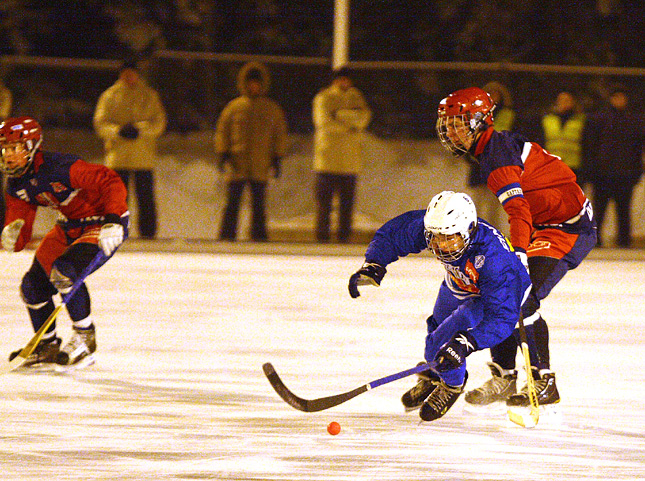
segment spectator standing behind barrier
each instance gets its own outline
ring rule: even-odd
[[[118,80],[100,95],[94,115],[94,127],[99,137],[103,139],[106,153],[105,164],[118,172],[127,188],[131,174],[133,174],[138,208],[139,233],[142,238],[155,238],[157,229],[157,217],[154,190],[154,167],[156,156],[156,142],[166,129],[166,114],[157,92],[145,82],[134,62],[126,61],[120,68]]]
[[[363,132],[371,120],[371,111],[360,90],[354,87],[351,74],[348,68],[344,67],[333,71],[331,84],[316,95],[313,101],[313,122],[315,127],[313,168],[316,178],[315,188],[317,205],[316,220],[316,237],[319,242],[330,242],[330,221],[333,197],[337,192],[339,197],[339,217],[338,240],[341,244],[349,242],[352,229],[352,220],[357,178],[363,167],[363,155],[362,150]]]
[[[266,96],[270,82],[270,75],[268,70],[262,63],[250,62],[243,66],[238,73],[238,89],[241,95],[228,103],[218,119],[215,136],[215,148],[219,158],[220,171],[224,172],[226,164],[230,164],[230,177],[227,190],[227,200],[220,231],[220,239],[231,241],[236,239],[240,203],[245,185],[249,183],[252,200],[251,238],[255,241],[268,241],[266,225],[265,198],[266,188],[271,170],[276,178],[280,176],[281,159],[286,154],[288,129],[283,109],[274,101]]]
[[[576,97],[568,91],[563,91],[558,94],[552,112],[544,116],[541,123],[543,132],[545,149],[554,155],[559,156],[576,175],[577,183],[582,187],[585,182],[582,168],[582,134],[586,117],[581,111]]]
[[[617,244],[621,247],[629,247],[631,243],[631,222],[630,218],[632,194],[642,174],[643,150],[645,142],[645,131],[643,119],[629,109],[629,97],[625,87],[618,85],[613,88],[609,98],[609,105],[590,115],[584,131],[584,166],[593,188],[593,207],[597,217],[598,235],[598,245],[601,245],[601,233],[607,206],[610,199],[615,200],[618,222]]]
[[[509,235],[508,223],[505,213],[498,200],[489,190],[484,179],[482,179],[480,165],[473,159],[468,159],[470,168],[468,180],[468,185],[471,190],[471,196],[481,216],[486,219],[505,234]],[[493,114],[496,130],[501,131],[512,131],[515,120],[515,112],[513,108],[512,96],[506,86],[496,81],[493,81],[486,84],[483,88],[491,97],[496,106]]]
[[[6,87],[2,81],[0,81],[0,122],[2,122],[8,118],[9,118],[11,112],[13,99],[11,91]],[[0,193],[0,225],[4,225],[6,205],[4,195]],[[0,186],[3,193],[4,191],[4,177],[0,171]]]

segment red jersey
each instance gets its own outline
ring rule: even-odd
[[[38,206],[50,207],[59,211],[61,215],[61,226],[76,227],[80,225],[99,224],[104,223],[104,215],[115,214],[121,218],[127,220],[126,188],[116,172],[104,166],[86,162],[73,155],[39,151],[35,156],[33,168],[21,177],[9,178],[7,184],[5,226],[18,218],[26,221],[14,250],[20,252],[31,238],[36,212]]]
[[[537,144],[529,141],[519,134],[506,131],[499,132],[490,127],[478,139],[474,154],[480,165],[482,178],[486,180],[487,186],[498,198],[509,217],[511,242],[514,247],[526,251],[534,228],[542,226],[561,224],[576,218],[582,212],[587,198],[576,182],[576,176],[560,157],[551,154]]]

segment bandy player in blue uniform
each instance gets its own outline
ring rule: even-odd
[[[441,262],[446,271],[432,314],[427,320],[427,333],[424,357],[428,361],[437,361],[440,375],[427,371],[421,374],[417,384],[403,395],[402,402],[407,411],[420,408],[420,417],[425,421],[432,421],[443,416],[455,402],[463,391],[467,378],[466,357],[473,352],[494,346],[511,335],[519,319],[521,306],[528,295],[531,285],[528,273],[502,234],[482,219],[478,219],[475,206],[467,194],[445,191],[433,197],[426,211],[420,210],[407,212],[389,221],[379,228],[366,251],[364,264],[349,280],[350,295],[354,298],[359,296],[358,286],[365,285],[379,286],[386,272],[386,266],[404,256],[430,249]]]
[[[56,293],[65,294],[101,249],[108,259],[126,237],[129,215],[126,202],[126,188],[117,173],[103,166],[88,163],[73,155],[41,151],[42,129],[38,122],[30,117],[8,118],[0,126],[0,169],[8,178],[6,196],[6,215],[1,237],[2,247],[9,252],[19,252],[30,241],[37,208],[42,205],[60,211],[57,223],[45,236],[37,247],[32,265],[22,279],[20,291],[29,313],[34,330],[41,327],[55,308],[53,297]],[[23,365],[27,366],[42,363],[87,365],[93,362],[93,353],[96,349],[95,328],[90,316],[90,296],[84,283],[74,296],[67,302],[66,307],[73,323],[73,336],[61,350],[61,340],[56,336],[55,323],[45,335],[33,353]],[[20,352],[16,351],[10,355],[10,360]]]
[[[476,87],[455,91],[439,103],[436,129],[442,145],[456,156],[467,155],[470,160],[479,163],[482,177],[492,194],[497,196],[508,216],[510,227],[510,239],[515,251],[529,270],[533,288],[522,310],[527,332],[532,368],[539,405],[556,404],[560,399],[555,377],[550,365],[549,336],[547,324],[538,311],[540,304],[568,271],[576,268],[596,244],[597,230],[590,203],[577,183],[575,174],[559,157],[551,154],[535,143],[514,132],[494,130],[494,104],[487,92]],[[496,401],[504,401],[511,406],[530,404],[526,387],[516,394],[516,379],[515,360],[518,346],[517,335],[512,335],[491,349],[492,361],[490,365],[492,378],[479,388],[465,394],[466,401],[472,404],[486,405]]]

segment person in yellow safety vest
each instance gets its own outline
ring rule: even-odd
[[[552,112],[542,118],[542,126],[544,138],[544,148],[551,153],[560,157],[575,173],[578,185],[583,186],[585,182],[582,169],[582,135],[586,119],[585,115],[582,111],[576,98],[571,92],[561,91],[557,97]]]

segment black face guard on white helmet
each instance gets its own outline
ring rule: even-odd
[[[469,246],[477,226],[477,214],[475,206],[472,200],[467,194],[450,191],[444,191],[433,197],[428,206],[424,219],[425,235],[429,250],[433,252],[437,258],[443,262],[452,262],[461,258]],[[463,241],[454,249],[449,251],[438,249],[434,237],[439,235],[446,236],[458,236]]]

